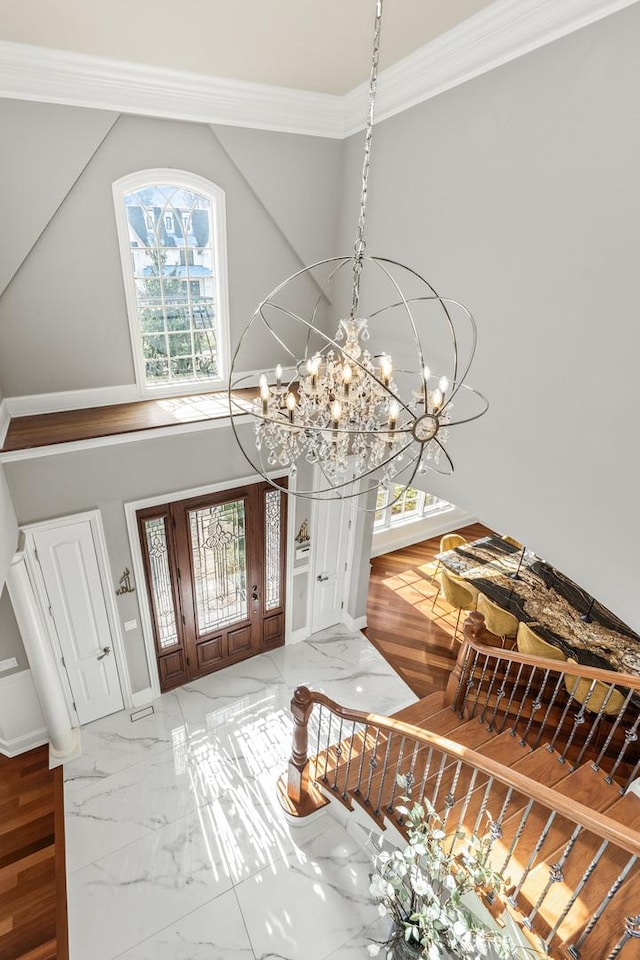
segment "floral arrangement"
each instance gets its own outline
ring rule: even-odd
[[[374,858],[375,873],[371,876],[370,893],[379,903],[380,916],[389,916],[394,921],[393,932],[386,942],[369,944],[368,953],[372,958],[382,953],[388,959],[407,956],[435,960],[491,957],[506,960],[515,956],[516,945],[507,935],[478,919],[462,901],[466,893],[484,891],[495,895],[502,892],[505,884],[502,876],[492,869],[489,862],[491,835],[467,837],[459,832],[447,835],[443,829],[443,821],[426,797],[420,804],[404,797],[398,810],[407,823],[409,841],[404,850],[380,851]]]

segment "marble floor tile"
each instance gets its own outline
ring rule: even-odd
[[[68,875],[69,936],[71,960],[110,960],[231,887],[227,866],[217,844],[211,844],[212,832],[210,825],[198,811],[117,851]]]
[[[71,790],[65,798],[67,867],[70,872],[95,861],[120,848],[193,812],[209,799],[199,782],[200,769],[194,764],[190,764],[185,743],[175,751],[169,749],[158,755],[84,787]],[[211,778],[219,794],[221,790],[221,778]]]
[[[340,825],[327,818],[326,829],[310,843],[299,846],[295,862],[280,861],[271,869],[263,870],[236,886],[236,892],[257,960],[292,960],[324,960],[339,947],[360,934],[376,920],[377,910],[368,893],[371,861]]]
[[[321,691],[345,706],[381,713],[393,712],[415,701],[415,695],[362,634],[343,631],[334,627],[301,643],[283,647],[268,654],[277,666],[292,695],[296,686],[304,684]]]
[[[64,770],[69,882],[70,960],[219,960],[353,960],[364,953],[377,912],[368,895],[369,852],[328,812],[310,824],[288,825],[277,800],[276,782],[290,755],[293,721],[288,707],[296,684],[304,682],[348,706],[389,714],[416,698],[361,634],[334,627],[307,640],[238,664],[164,695],[154,705],[154,715],[132,723],[126,710],[82,728],[83,755]],[[313,714],[309,743],[314,750],[318,720]],[[321,736],[336,739],[339,727],[324,729]]]
[[[234,891],[228,891],[167,927],[120,956],[117,960],[255,960],[241,912]]]
[[[166,693],[153,703],[154,713],[132,723],[130,710],[121,711],[83,726],[81,731],[82,753],[78,759],[64,766],[64,775],[67,794],[172,748],[184,724],[179,702],[174,693]]]

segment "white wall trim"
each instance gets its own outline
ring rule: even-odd
[[[9,427],[11,417],[9,411],[8,402],[3,398],[0,402],[0,448],[3,444]]]
[[[17,99],[63,104],[205,123],[222,124],[335,138],[342,136],[342,99],[337,96],[166,69],[18,43],[3,41],[0,45],[0,96]]]
[[[48,737],[34,684],[31,675],[31,670],[23,670],[0,679],[0,753],[9,757],[13,757],[48,742]]]
[[[426,539],[443,535],[475,522],[477,518],[463,510],[454,506],[452,509],[436,513],[416,521],[397,525],[374,533],[372,538],[371,557],[375,557],[380,555],[398,550]]]
[[[367,617],[364,615],[358,618],[353,618],[348,612],[343,612],[342,622],[350,630],[358,631],[367,627]]]
[[[362,84],[343,96],[324,94],[159,68],[2,40],[0,44],[0,97],[63,104],[181,120],[263,129],[341,139],[362,128],[366,111],[366,86]],[[377,120],[391,116],[631,5],[639,0],[497,0],[492,5],[380,73]]]
[[[35,415],[96,407],[136,401],[140,399],[139,393],[136,384],[114,386],[28,395],[7,398],[3,401],[10,416],[14,417]]]
[[[497,0],[493,4],[382,72],[376,106],[376,117],[378,122],[420,103],[631,5],[639,0]],[[344,96],[344,136],[364,128],[364,107],[366,100],[366,85],[362,84]]]

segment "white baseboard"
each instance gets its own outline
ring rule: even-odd
[[[138,709],[152,704],[156,698],[152,686],[131,694],[131,709]]]
[[[3,444],[9,427],[11,417],[10,416],[7,400],[3,399],[0,402],[0,448]]]
[[[48,742],[47,732],[30,670],[24,670],[0,679],[0,752],[6,756],[13,757]]]
[[[453,509],[441,512],[429,517],[375,533],[372,539],[371,558],[394,551],[433,537],[438,537],[477,521],[475,517],[460,508],[453,507]]]
[[[366,615],[357,618],[353,618],[349,613],[343,611],[342,620],[343,624],[351,630],[357,631],[366,628],[367,624],[367,620]]]
[[[288,645],[300,642],[307,638],[310,634],[309,627],[304,627],[297,630],[291,632],[288,638],[286,638],[285,643]]]
[[[5,402],[9,413],[11,417],[35,415],[138,401],[141,397],[135,384],[108,387],[95,388],[28,395],[6,398]]]
[[[47,743],[48,739],[46,730],[44,729],[32,732],[28,734],[8,740],[0,737],[0,754],[10,758],[15,757]]]

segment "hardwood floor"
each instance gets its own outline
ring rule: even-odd
[[[0,957],[4,960],[68,960],[62,768],[50,771],[48,767],[48,746],[43,746],[14,758],[0,757]]]
[[[373,559],[367,609],[367,628],[362,631],[419,698],[444,688],[456,660],[459,647],[453,637],[457,615],[440,595],[432,612],[432,603],[438,585],[432,579],[436,566],[435,554],[439,552],[440,536]],[[470,541],[493,533],[478,522],[457,530]]]
[[[227,392],[147,400],[45,414],[12,417],[1,452],[8,452],[124,434],[169,427],[229,417],[229,405]],[[248,404],[256,393],[255,389],[242,389],[233,392],[239,401]]]

